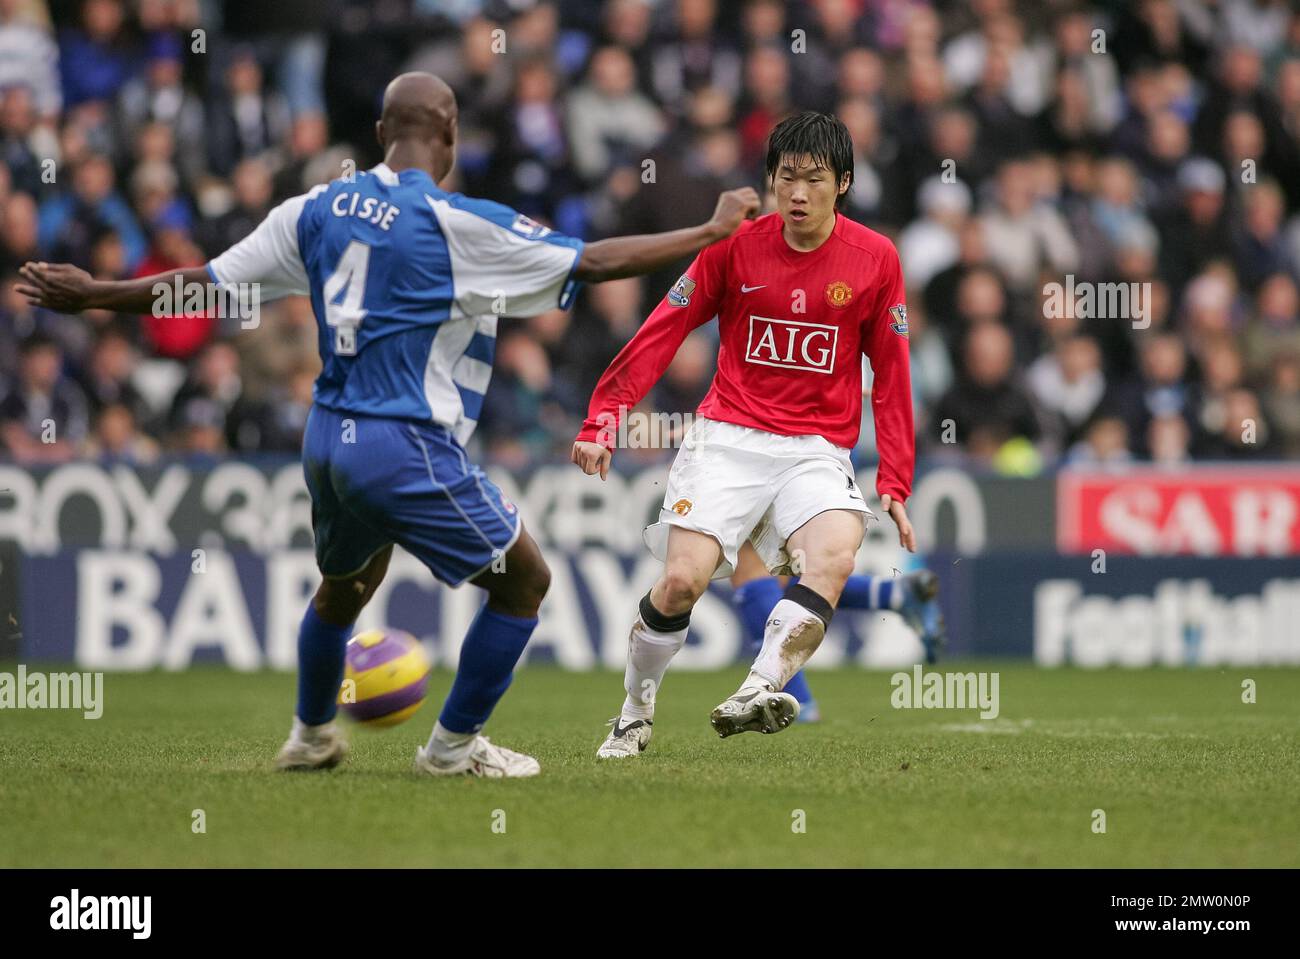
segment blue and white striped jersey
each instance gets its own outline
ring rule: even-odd
[[[409,169],[396,173],[382,164],[350,181],[339,179],[278,205],[251,235],[207,264],[212,280],[223,287],[256,283],[260,302],[291,294],[310,294],[318,326],[323,370],[315,385],[315,402],[336,411],[440,423],[464,444],[475,428],[491,374],[498,317],[534,315],[556,307],[568,308],[577,285],[572,274],[581,255],[582,241],[553,232],[501,204],[443,192],[424,171]]]

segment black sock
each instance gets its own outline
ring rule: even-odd
[[[826,599],[801,583],[793,583],[785,589],[784,598],[796,603],[805,608],[822,620],[825,626],[829,626],[835,610]]]
[[[691,609],[677,616],[668,616],[658,611],[654,606],[648,593],[641,599],[639,610],[641,618],[645,625],[656,632],[669,633],[677,632],[688,627],[691,615]]]

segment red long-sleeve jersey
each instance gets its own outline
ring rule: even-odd
[[[914,466],[914,435],[904,287],[898,253],[885,237],[839,214],[829,240],[812,252],[795,251],[783,240],[783,220],[775,213],[744,224],[732,237],[704,249],[598,381],[579,440],[615,447],[618,424],[659,379],[688,333],[717,316],[720,344],[716,376],[698,411],[700,416],[784,435],[820,435],[840,447],[854,447],[859,436],[862,407],[862,353],[869,357],[874,375],[872,402],[880,461],[876,491],[904,501],[910,495]]]

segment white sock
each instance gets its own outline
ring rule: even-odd
[[[821,618],[799,603],[783,598],[774,607],[767,621],[762,647],[752,666],[752,670],[742,689],[768,683],[776,690],[781,690],[794,674],[799,671],[819,646],[825,635],[825,624]]]
[[[477,734],[473,733],[458,733],[447,730],[440,722],[436,722],[426,747],[426,752],[441,763],[453,763],[461,761],[469,754]]]
[[[290,739],[300,742],[313,743],[320,739],[324,731],[331,726],[331,722],[318,725],[308,725],[295,715],[291,729]]]
[[[656,696],[670,662],[685,642],[687,628],[667,633],[650,629],[639,616],[630,633],[627,666],[625,672],[625,690],[627,694],[621,713],[621,718],[628,721],[653,719]]]

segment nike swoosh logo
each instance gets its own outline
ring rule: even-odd
[[[742,283],[741,290],[742,293],[746,293],[765,288],[766,285],[749,286]]]
[[[637,720],[630,723],[626,726],[620,726],[617,720],[614,725],[614,734],[615,738],[620,738],[626,733],[643,725],[649,725],[648,721]]]

